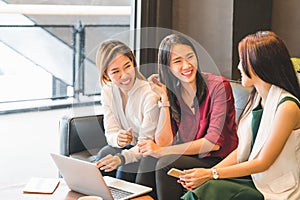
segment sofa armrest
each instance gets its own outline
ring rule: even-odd
[[[104,132],[103,119],[103,115],[91,115],[89,116],[72,116],[74,117],[65,116],[61,119],[59,123],[60,141],[60,153],[63,155],[69,156],[73,154],[88,150],[97,149],[101,148],[107,144],[106,139]]]

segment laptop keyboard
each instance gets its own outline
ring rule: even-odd
[[[119,199],[124,198],[128,196],[133,194],[133,193],[122,190],[114,187],[108,186],[108,187],[110,190],[114,199]]]

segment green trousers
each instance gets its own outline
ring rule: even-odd
[[[181,199],[188,200],[264,200],[263,196],[256,188],[252,180],[247,178],[242,178],[238,179],[228,179],[212,180],[208,181],[202,185],[192,191],[188,191],[185,195],[181,197]]]

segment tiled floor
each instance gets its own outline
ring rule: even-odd
[[[73,114],[75,109],[60,109],[56,110],[34,112],[20,113],[16,114],[0,115],[0,178],[0,187],[5,187],[9,185],[13,185],[25,183],[32,177],[57,177],[58,172],[49,154],[52,152],[59,152],[59,121],[63,115],[69,114]],[[93,108],[83,108],[84,112],[95,112]],[[76,112],[83,112],[79,108]]]

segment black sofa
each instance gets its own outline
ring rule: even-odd
[[[60,152],[62,155],[71,156],[80,159],[88,161],[93,162],[97,153],[103,146],[107,144],[106,139],[104,134],[103,119],[103,115],[99,114],[100,115],[91,115],[69,116],[64,116],[60,121],[59,129],[60,133]],[[251,88],[244,88],[240,83],[235,81],[231,81],[231,84],[235,101],[235,107],[236,111],[237,119],[241,113],[247,101]]]
[[[93,162],[97,153],[101,148],[107,144],[106,139],[104,133],[103,119],[103,115],[99,114],[100,115],[95,115],[65,116],[61,119],[59,123],[60,141],[60,154],[64,155],[69,156],[88,161]]]

